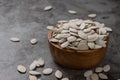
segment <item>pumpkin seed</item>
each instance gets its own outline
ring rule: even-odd
[[[50,41],[51,42],[58,42],[59,40],[55,38],[51,38]]]
[[[88,50],[89,48],[87,44],[88,43],[84,43],[80,41],[80,42],[77,47],[80,49],[78,50]]]
[[[86,23],[82,23],[79,28],[82,29],[84,29],[86,25],[84,24]]]
[[[40,66],[44,66],[45,62],[43,58],[41,56],[37,61],[38,65]]]
[[[95,47],[95,43],[93,42],[88,42],[88,45],[90,49],[94,49]]]
[[[89,71],[84,72],[84,77],[88,77],[92,75],[93,73],[93,71],[91,70],[87,70]]]
[[[88,29],[85,29],[82,31],[86,33],[91,31],[91,28],[86,28]]]
[[[9,39],[13,42],[20,42],[20,39],[16,37],[13,37]]]
[[[47,6],[43,9],[46,11],[53,9],[52,8],[52,6]]]
[[[58,34],[58,35],[54,37],[57,39],[66,38],[70,36],[70,34]]]
[[[47,68],[43,70],[43,74],[47,75],[51,74],[53,70],[51,69],[53,68]]]
[[[73,36],[71,36],[67,38],[68,43],[69,42],[72,42],[76,40],[77,38]]]
[[[37,66],[38,62],[36,60],[31,63],[33,64],[30,64],[29,68],[30,70],[34,70]]]
[[[70,28],[69,27],[69,31],[77,33],[78,31],[76,29]]]
[[[37,77],[32,75],[29,75],[29,80],[37,80]]]
[[[53,31],[54,30],[54,26],[47,26],[47,29]]]
[[[94,72],[91,76],[91,80],[99,80],[99,78],[97,74],[95,73]]]
[[[41,75],[41,73],[36,71],[29,71],[29,74],[34,75]]]
[[[71,14],[77,14],[77,12],[73,10],[69,10],[67,11]]]
[[[108,72],[110,69],[110,65],[105,65],[103,68],[104,73],[105,72]]]
[[[62,49],[63,48],[66,48],[69,44],[69,42],[67,41],[61,44]]]
[[[87,79],[85,80],[91,80],[90,76],[85,78]]]
[[[17,68],[18,71],[22,73],[25,73],[26,72],[26,68],[22,65],[18,65]]]
[[[83,39],[87,39],[87,34],[86,34],[82,31],[78,31],[79,38],[80,37]]]
[[[98,74],[101,79],[108,79],[107,75],[103,74],[104,73],[100,73]]]
[[[99,34],[106,34],[107,32],[105,28],[100,28],[99,30]]]
[[[38,42],[37,39],[34,38],[30,40],[31,44],[33,44],[33,45],[37,43]]]
[[[96,41],[98,39],[98,35],[96,34],[92,34],[94,35],[88,35],[88,41]]]
[[[62,75],[63,75],[61,71],[59,70],[58,69],[55,73],[55,77],[60,79],[61,77],[62,79]]]
[[[103,47],[99,45],[95,45],[95,48],[93,49],[99,49]]]
[[[66,41],[66,39],[61,39],[60,38],[59,43],[62,43]]]
[[[106,27],[104,28],[108,31],[112,31],[112,29],[108,27]]]
[[[103,68],[101,67],[97,67],[95,70],[95,72],[102,72]]]
[[[96,17],[96,14],[89,14],[88,17],[92,18]]]
[[[65,77],[67,78],[63,78],[60,80],[69,80],[69,78]]]

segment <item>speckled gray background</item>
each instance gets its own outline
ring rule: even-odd
[[[105,64],[110,64],[111,66],[111,70],[106,74],[109,76],[109,80],[115,80],[120,77],[120,5],[120,0],[0,0],[0,80],[28,80],[28,73],[22,75],[17,72],[16,68],[18,64],[22,64],[26,66],[28,68],[29,64],[35,59],[41,56],[45,59],[46,63],[45,67],[44,68],[48,67],[52,67],[54,70],[59,69],[64,73],[64,77],[68,77],[72,80],[85,80],[84,76],[83,78],[83,72],[86,70],[74,70],[63,68],[53,62],[53,61],[50,54],[47,41],[47,31],[46,26],[49,25],[55,25],[58,20],[65,19],[70,19],[77,18],[88,19],[87,15],[91,13],[96,13],[97,17],[92,20],[96,20],[102,22],[103,22],[108,26],[112,28],[113,30],[112,34],[110,36],[110,40],[109,47],[108,51],[104,60],[99,66],[103,66]],[[52,75],[48,76],[42,76],[41,79],[44,80],[57,80],[54,75],[53,73]],[[37,38],[39,41],[37,45],[31,45],[29,41],[32,38]],[[18,37],[22,40],[18,43],[14,43],[9,40],[12,37]],[[72,15],[67,12],[68,8],[76,11],[79,13],[76,15]],[[53,9],[50,11],[44,11],[43,8],[48,5],[52,5]],[[38,71],[42,71],[41,67]]]

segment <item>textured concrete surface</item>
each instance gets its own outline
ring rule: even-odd
[[[98,66],[102,66],[105,64],[110,64],[111,68],[110,72],[106,73],[108,75],[109,79],[110,80],[115,80],[119,78],[120,78],[120,5],[120,1],[118,0],[0,0],[0,52],[0,80],[28,80],[28,73],[22,75],[17,72],[16,68],[18,64],[22,64],[26,66],[28,68],[29,64],[35,59],[39,57],[43,57],[45,59],[46,63],[45,67],[43,68],[51,67],[55,70],[59,69],[64,73],[64,77],[68,77],[72,80],[85,80],[84,76],[83,78],[83,72],[86,70],[74,70],[63,68],[56,64],[54,62],[51,57],[47,41],[47,31],[46,26],[49,25],[55,25],[58,20],[65,19],[70,19],[77,18],[88,19],[87,15],[91,13],[95,13],[98,15],[97,16],[94,20],[98,21],[103,22],[108,26],[112,28],[113,30],[112,34],[110,35],[110,39],[109,48],[105,58],[101,64]],[[54,75],[53,73],[52,75],[48,76],[43,76],[42,75],[41,80],[57,80]],[[37,45],[31,45],[29,41],[32,38],[37,38],[39,41]],[[12,37],[18,37],[22,40],[18,43],[14,43],[9,40]],[[68,8],[76,11],[79,13],[76,15],[72,15],[67,12]],[[43,8],[48,5],[52,5],[53,9],[50,11],[44,11]],[[38,71],[42,71],[41,67]]]

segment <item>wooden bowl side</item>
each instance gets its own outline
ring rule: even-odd
[[[48,35],[48,41],[52,57],[53,57],[54,61],[64,67],[77,69],[86,68],[91,68],[99,64],[103,59],[105,55],[107,48],[107,47],[94,50],[88,50],[82,51],[78,50],[64,49],[62,48],[58,45],[49,41],[49,40],[51,37],[51,32],[49,32]],[[108,43],[108,40],[107,41]]]

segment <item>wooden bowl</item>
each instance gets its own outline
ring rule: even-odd
[[[79,50],[65,49],[61,48],[58,44],[53,43],[49,41],[51,37],[52,32],[50,32],[52,31],[48,32],[48,40],[49,46],[51,53],[52,56],[55,62],[64,67],[76,69],[82,69],[80,68],[86,69],[91,68],[99,64],[103,59],[105,55],[107,48],[108,45],[108,37],[106,41],[107,41],[106,46],[107,44],[107,46],[99,49],[91,50]]]

